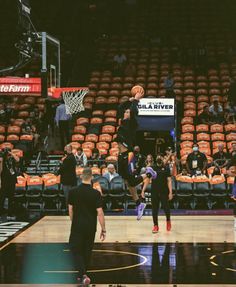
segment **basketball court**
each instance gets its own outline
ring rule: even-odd
[[[145,215],[139,223],[134,216],[106,216],[107,236],[105,242],[101,243],[98,237],[99,233],[99,226],[92,256],[92,262],[89,272],[93,283],[97,286],[131,286],[198,286],[214,286],[218,284],[222,286],[234,286],[236,278],[235,257],[235,246],[236,234],[233,230],[233,216],[174,216],[172,220],[173,227],[171,232],[165,231],[165,217],[160,217],[160,232],[154,236],[151,232],[152,224],[151,217]],[[1,267],[1,283],[5,286],[58,286],[76,286],[76,271],[74,270],[68,245],[68,238],[70,231],[70,221],[68,216],[45,216],[0,249]]]
[[[17,172],[5,157],[3,166],[13,177],[18,174],[16,188],[8,194],[8,210],[4,208],[4,200],[0,215],[0,286],[7,287],[58,287],[79,286],[69,242],[71,222],[67,214],[65,185],[57,170],[68,154],[64,152],[64,146],[70,144],[75,155],[80,147],[86,156],[86,163],[76,162],[74,185],[79,184],[88,158],[88,165],[103,196],[106,224],[105,241],[101,243],[99,223],[88,273],[93,286],[123,287],[128,286],[191,287],[236,286],[236,219],[230,209],[233,204],[231,192],[235,192],[235,171],[233,162],[236,152],[236,107],[231,103],[236,94],[235,7],[230,1],[165,1],[132,0],[116,1],[47,1],[16,0],[14,6],[7,0],[1,2],[0,50],[0,151],[8,149],[24,160],[22,170]],[[168,190],[160,186],[160,192],[167,192],[167,203],[174,196],[171,206],[171,231],[166,231],[166,220],[170,225],[169,217],[159,216],[159,233],[152,234],[153,223],[149,209],[139,222],[134,215],[133,206],[145,205],[142,198],[132,199],[128,192],[127,178],[140,176],[139,167],[152,169],[155,165],[155,158],[162,158],[161,171],[167,166],[171,171],[168,175]],[[134,145],[139,145],[141,155],[152,156],[154,160],[139,165],[124,157],[130,174],[125,177],[119,164],[119,156],[133,150]],[[223,158],[224,162],[214,176],[215,168],[219,166],[213,156],[217,153],[220,144],[227,155]],[[10,194],[17,203],[16,222],[10,216]],[[155,190],[149,181],[146,193],[146,203],[154,208],[151,194]],[[119,177],[116,181],[112,175],[104,177],[110,163],[114,164]],[[192,170],[185,174],[188,155],[193,153],[196,158],[191,160]],[[125,121],[129,127],[119,140],[117,135]],[[22,128],[28,118],[32,121],[29,135]],[[55,123],[57,108],[64,103],[63,112]],[[201,165],[198,152],[207,155]],[[209,113],[205,118],[199,119],[206,107]],[[145,176],[154,180],[154,176],[145,169]],[[35,134],[40,137],[40,145],[35,145]],[[60,140],[68,134],[68,139],[59,146]],[[121,105],[128,102],[121,117]],[[81,267],[81,281],[87,278]],[[0,192],[7,189],[1,180]],[[99,159],[91,157],[95,149]],[[119,145],[127,146],[124,153]],[[128,109],[130,116],[123,116]],[[215,101],[221,106],[216,109]],[[192,149],[198,143],[199,149]]]

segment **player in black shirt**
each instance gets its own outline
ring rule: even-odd
[[[1,178],[0,182],[1,186],[0,195],[0,215],[4,213],[4,206],[5,198],[8,198],[8,216],[10,217],[14,217],[14,199],[15,185],[17,181],[17,171],[16,166],[19,161],[20,161],[19,157],[12,153],[11,149],[7,148],[6,148],[2,150],[2,154],[0,156],[0,174]]]
[[[79,186],[74,188],[70,190],[69,195],[68,201],[69,211],[69,215],[72,222],[70,236],[69,241],[70,247],[74,257],[77,270],[78,270],[78,282],[86,285],[90,284],[90,279],[86,274],[91,256],[92,249],[94,244],[95,235],[97,226],[97,216],[101,227],[100,239],[103,241],[106,235],[105,220],[103,211],[102,206],[102,198],[100,192],[92,187],[91,183],[92,177],[92,173],[91,168],[86,167],[83,171],[82,176],[82,182]]]
[[[147,178],[155,177],[156,175],[152,168],[148,167],[145,174],[139,175],[135,175],[134,171],[135,169],[135,158],[133,153],[133,149],[135,141],[136,131],[138,127],[137,119],[138,113],[138,105],[139,101],[143,96],[143,94],[138,92],[135,96],[131,98],[126,102],[119,106],[119,117],[121,117],[121,124],[118,130],[116,139],[115,140],[118,144],[119,149],[118,164],[118,173],[124,178],[127,185],[130,193],[133,199],[136,203],[137,211],[137,220],[140,220],[143,214],[146,204],[138,197],[136,187],[138,185],[144,181]]]
[[[157,233],[159,229],[158,222],[158,217],[159,207],[160,203],[161,203],[165,213],[166,217],[167,225],[166,224],[167,231],[171,231],[170,211],[169,202],[172,198],[172,184],[170,170],[167,166],[164,165],[164,163],[163,159],[159,158],[158,158],[156,163],[156,167],[153,167],[157,174],[156,178],[152,180],[151,189],[152,214],[154,226],[152,231],[153,233]]]
[[[68,203],[68,198],[69,190],[73,187],[77,185],[76,168],[76,159],[73,153],[72,152],[72,146],[69,144],[65,146],[65,151],[64,149],[65,154],[64,159],[63,157],[62,162],[60,168],[58,172],[61,176],[61,181],[62,187],[66,201],[66,207]]]

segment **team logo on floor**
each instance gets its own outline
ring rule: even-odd
[[[6,240],[12,236],[13,236],[18,232],[29,224],[28,222],[3,222],[5,223],[0,223],[0,243],[4,242]]]

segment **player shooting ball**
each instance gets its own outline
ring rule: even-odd
[[[135,143],[136,137],[136,133],[138,126],[137,120],[138,112],[138,105],[139,101],[144,95],[144,91],[143,87],[139,86],[134,86],[131,90],[132,97],[128,101],[124,103],[119,106],[119,112],[121,119],[121,123],[117,133],[117,136],[115,140],[118,144],[119,149],[118,166],[118,172],[124,179],[131,195],[136,204],[137,220],[140,220],[143,214],[146,204],[137,194],[136,186],[147,180],[149,181],[150,178],[156,178],[156,172],[150,167],[146,167],[146,174],[137,175],[134,173],[135,169],[135,159],[134,155],[132,151]]]

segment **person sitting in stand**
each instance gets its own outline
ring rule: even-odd
[[[212,116],[213,122],[218,123],[222,123],[224,120],[224,113],[223,108],[219,103],[217,100],[214,100],[212,105],[209,107],[209,111]]]
[[[192,175],[192,176],[200,173],[203,174],[206,172],[207,164],[207,159],[204,153],[202,153],[199,151],[199,147],[197,143],[194,143],[193,146],[193,152],[188,155],[186,162],[186,166],[188,173]]]
[[[228,163],[230,157],[228,153],[224,152],[224,146],[223,144],[219,144],[218,147],[218,152],[217,152],[213,155],[214,165],[220,168],[221,168],[225,167]]]
[[[119,176],[120,175],[116,172],[115,167],[113,164],[108,164],[107,169],[108,171],[107,172],[103,174],[103,177],[107,178],[107,179],[110,183],[112,179]]]
[[[211,113],[209,111],[209,107],[207,106],[205,106],[204,105],[203,110],[197,117],[197,123],[200,124],[205,124],[210,125],[214,123],[212,117]]]
[[[38,144],[39,136],[40,136],[36,128],[32,123],[32,122],[31,118],[26,118],[25,122],[22,125],[22,134],[28,135],[32,135],[33,137],[33,147],[35,148]]]
[[[76,154],[75,152],[75,157],[77,165],[78,166],[82,167],[86,167],[87,165],[87,161],[88,163],[87,157],[83,151],[83,150],[80,146],[77,150]]]
[[[89,161],[91,166],[94,166],[101,167],[101,166],[103,163],[104,158],[99,154],[99,150],[97,148],[93,148],[92,150],[92,154],[90,159]]]

